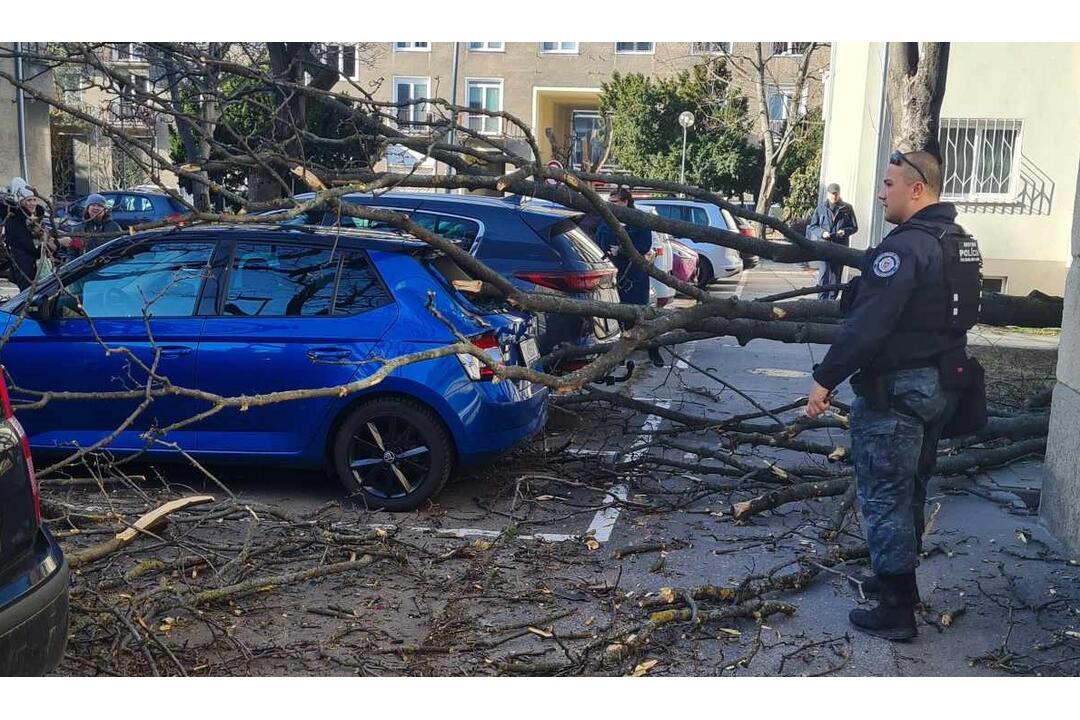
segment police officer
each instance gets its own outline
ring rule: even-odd
[[[894,153],[891,157],[879,196],[887,220],[897,225],[879,245],[866,253],[860,277],[838,337],[821,363],[815,367],[806,413],[811,418],[827,409],[831,392],[853,372],[852,386],[858,396],[852,405],[850,423],[858,502],[864,521],[874,578],[866,585],[880,597],[874,610],[852,610],[848,619],[860,631],[892,640],[907,640],[917,636],[914,607],[918,600],[915,571],[923,524],[926,484],[932,471],[941,431],[955,409],[958,395],[940,368],[965,354],[966,332],[977,316],[980,278],[977,245],[955,224],[956,210],[952,204],[938,201],[942,185],[941,161],[928,152]],[[958,251],[948,252],[947,236],[967,238]]]

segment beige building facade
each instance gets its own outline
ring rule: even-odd
[[[587,156],[596,161],[603,152],[598,137],[601,121],[598,110],[601,85],[616,73],[639,73],[652,77],[668,77],[712,57],[725,55],[734,62],[757,55],[755,43],[703,42],[482,42],[439,43],[392,42],[366,44],[355,52],[347,45],[329,46],[344,75],[381,101],[396,102],[420,97],[441,98],[458,104],[508,112],[527,125],[536,138],[542,162],[556,157],[576,166]],[[829,54],[827,46],[812,50],[810,80],[801,99],[794,99],[795,78],[809,43],[764,43],[767,60],[766,91],[770,109],[778,118],[821,105]],[[505,143],[509,150],[531,159],[533,155],[521,131],[502,119],[465,116],[465,126]],[[732,80],[751,100],[751,113],[755,109],[756,85],[748,75],[733,70]],[[400,110],[403,130],[412,122],[425,119],[425,108]],[[344,80],[335,89],[348,93],[350,83]]]
[[[1070,237],[1076,209],[1077,164],[1080,159],[1080,44],[952,43],[942,115],[940,141],[945,174],[943,199],[957,204],[958,222],[979,239],[988,287],[1012,294],[1024,295],[1035,289],[1060,296],[1072,258]],[[845,199],[854,205],[862,231],[854,239],[863,246],[876,244],[889,231],[876,196],[890,150],[887,132],[891,122],[882,92],[887,49],[883,43],[840,43],[833,46],[829,88],[824,102],[826,126],[822,181],[840,183]]]
[[[18,107],[18,94],[15,87],[10,82],[0,79],[0,185],[6,186],[14,176],[24,176],[30,185],[46,196],[52,193],[49,108],[47,103],[36,100],[28,93],[23,94],[23,114],[24,142],[20,145]],[[33,78],[31,85],[36,89],[46,93],[51,93],[52,78],[50,73],[42,73],[42,69],[29,60],[23,60],[23,78]],[[8,57],[0,58],[0,71],[17,78],[16,61]],[[5,55],[15,50],[15,43],[0,43]],[[26,48],[26,52],[32,53],[33,48]],[[25,159],[21,158],[24,148]]]

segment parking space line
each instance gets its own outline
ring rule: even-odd
[[[609,540],[620,513],[620,508],[614,504],[616,499],[621,500],[626,500],[628,496],[628,489],[626,485],[620,484],[612,487],[605,498],[606,507],[598,511],[585,534],[590,535],[598,542],[605,542]],[[656,431],[662,422],[662,417],[650,413],[646,418],[642,426],[642,431],[631,445],[634,449],[623,455],[621,461],[632,461],[644,456],[649,451],[647,445],[652,441],[652,433]],[[655,399],[655,404],[659,407],[666,409],[670,407],[671,399]]]
[[[470,537],[489,538],[497,538],[505,531],[473,528],[438,528],[423,526],[407,526],[402,529],[415,532],[430,533],[438,537],[451,537],[466,538]],[[537,540],[543,542],[562,542],[581,539],[583,535],[571,534],[547,533],[535,533],[533,534],[517,534],[515,538],[528,541]],[[395,530],[399,527],[391,524],[371,524],[369,528],[376,529]]]

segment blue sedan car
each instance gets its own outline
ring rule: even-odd
[[[492,370],[469,354],[449,355],[401,366],[377,384],[360,392],[211,411],[213,403],[197,398],[164,394],[133,418],[157,355],[157,373],[175,385],[230,397],[259,395],[279,391],[342,387],[377,372],[383,360],[444,346],[464,336],[496,362],[530,366],[538,357],[532,317],[476,305],[454,290],[452,280],[468,278],[454,262],[425,245],[380,232],[272,226],[206,226],[144,233],[115,240],[62,267],[57,277],[31,297],[24,292],[0,307],[0,329],[11,334],[0,355],[15,386],[24,391],[131,391],[131,398],[56,402],[18,412],[35,453],[50,454],[88,446],[116,432],[108,450],[120,454],[147,450],[151,455],[173,453],[176,446],[207,461],[325,467],[368,507],[413,510],[440,490],[455,467],[500,454],[543,427],[548,390],[524,381],[494,381]],[[196,422],[172,426],[204,413]],[[10,329],[24,310],[27,317]]]

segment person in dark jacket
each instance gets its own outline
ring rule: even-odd
[[[3,222],[4,241],[11,259],[11,267],[12,281],[22,290],[28,288],[35,278],[40,251],[39,246],[45,239],[44,227],[42,223],[45,213],[33,191],[17,178],[11,183],[15,204],[5,203],[6,215]]]
[[[806,230],[806,237],[813,241],[826,241],[849,246],[851,236],[857,232],[858,226],[852,206],[840,199],[840,186],[833,182],[827,188],[826,200],[819,204],[811,218]],[[818,261],[819,270],[817,284],[821,286],[836,285],[842,282],[843,265]],[[818,299],[827,300],[836,299],[838,290],[820,291]]]
[[[70,231],[72,242],[71,247],[76,253],[87,252],[123,234],[123,229],[112,217],[106,201],[102,195],[94,193],[88,196],[83,215],[82,222],[72,227]]]
[[[849,415],[858,504],[863,516],[874,577],[872,590],[880,596],[880,604],[872,610],[855,609],[848,615],[853,625],[863,632],[892,640],[909,640],[917,634],[914,611],[919,596],[915,579],[926,489],[942,430],[957,406],[957,392],[942,387],[939,371],[943,359],[966,348],[966,332],[947,323],[953,298],[947,290],[947,272],[956,260],[947,260],[939,239],[947,232],[963,231],[955,225],[956,207],[939,201],[942,175],[940,161],[928,152],[893,153],[879,196],[885,210],[885,219],[897,225],[876,248],[867,251],[857,289],[836,340],[820,364],[815,367],[806,412],[812,419],[827,409],[832,390],[858,370],[851,384],[857,395]],[[978,286],[976,282],[963,300],[973,307],[978,301]],[[975,249],[961,264],[980,260]]]
[[[644,268],[635,264],[620,248],[617,234],[604,222],[599,222],[594,239],[597,245],[610,256],[617,269],[617,285],[621,304],[649,305],[650,278]],[[644,258],[646,262],[652,262],[654,257],[652,231],[639,226],[625,225],[625,229],[634,247]],[[611,192],[607,201],[614,205],[632,208],[634,204],[633,197],[628,188],[620,186]],[[655,366],[662,367],[663,361],[657,348],[650,348],[649,356]]]

